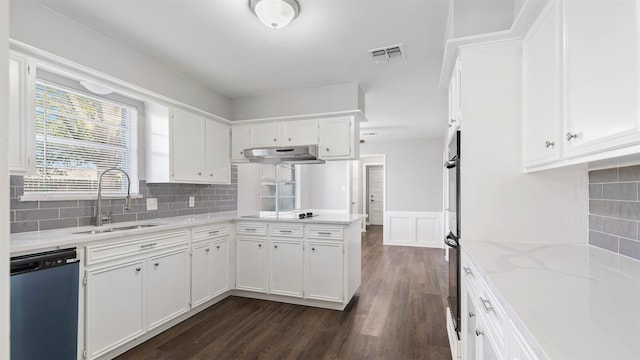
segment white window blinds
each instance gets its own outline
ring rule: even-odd
[[[93,194],[97,192],[99,175],[107,169],[117,167],[127,172],[132,180],[131,193],[138,193],[138,149],[137,144],[138,114],[135,108],[97,97],[91,96],[44,81],[37,81],[36,86],[36,176],[25,177],[24,186],[25,195],[65,194],[74,195]],[[103,177],[103,194],[125,194],[127,190],[127,179],[121,172],[110,172]]]

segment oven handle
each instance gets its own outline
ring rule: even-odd
[[[444,166],[448,169],[449,169],[453,168],[457,166],[458,162],[457,156],[454,156],[451,160],[447,161],[444,162]]]
[[[454,238],[451,234],[448,234],[445,238],[444,242],[445,242],[446,245],[454,249],[458,247],[458,245]]]

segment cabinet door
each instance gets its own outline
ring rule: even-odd
[[[351,153],[352,131],[352,122],[350,118],[337,118],[335,119],[320,120],[319,125],[319,138],[320,142],[319,147],[320,157],[349,157]]]
[[[561,6],[556,2],[552,0],[538,18],[525,40],[523,49],[523,163],[525,167],[539,165],[551,162],[560,158],[563,140],[562,135],[561,69],[562,61],[562,41]]]
[[[307,298],[343,302],[343,254],[342,243],[331,243],[309,242],[306,247],[307,256],[306,287]]]
[[[229,269],[230,263],[229,254],[229,239],[215,242],[213,248],[213,268],[212,291],[212,296],[216,296],[223,293],[229,289]]]
[[[180,110],[174,110],[172,118],[171,136],[172,146],[171,152],[172,158],[172,180],[176,181],[195,182],[205,182],[205,142],[206,120],[193,114],[190,114]]]
[[[318,144],[318,121],[312,120],[307,121],[292,121],[283,125],[284,131],[284,135],[282,143],[283,146],[306,145],[311,145]]]
[[[270,147],[277,146],[281,145],[281,141],[280,126],[277,122],[272,124],[258,125],[251,127],[250,139],[251,147]]]
[[[244,156],[244,150],[250,148],[251,148],[251,141],[250,137],[251,129],[249,126],[234,126],[231,130],[231,134],[232,138],[231,143],[231,159],[234,161],[248,161]]]
[[[144,297],[143,292],[144,264],[144,260],[138,260],[96,269],[87,270],[86,299],[86,341],[88,358],[94,358],[111,350],[144,333],[143,301]]]
[[[477,354],[476,350],[477,346],[476,335],[477,326],[476,322],[477,316],[477,311],[473,297],[468,292],[464,291],[464,295],[466,300],[466,307],[461,314],[464,328],[463,330],[464,334],[463,341],[464,342],[463,355],[463,359],[477,359]]]
[[[497,344],[495,337],[498,334],[494,334],[487,330],[486,320],[480,314],[476,319],[476,332],[471,336],[475,336],[476,346],[476,359],[491,360],[497,360],[504,359],[504,351]]]
[[[240,290],[246,290],[260,292],[266,292],[266,261],[265,240],[257,238],[237,238],[236,243],[237,250],[236,265],[236,288]]]
[[[147,315],[148,329],[150,330],[183,313],[189,310],[189,256],[187,248],[177,250],[152,257],[149,257],[148,266],[147,305]]]
[[[270,293],[275,294],[302,297],[303,293],[303,259],[304,255],[302,241],[271,240],[270,249],[270,264],[269,268],[270,278]]]
[[[618,0],[616,1],[564,1],[566,26],[566,92],[567,102],[565,132],[568,156],[580,155],[623,146],[640,141],[640,127],[638,113],[638,26],[638,2],[634,0]]]
[[[35,67],[27,58],[13,54],[11,54],[9,61],[9,112],[8,135],[9,149],[8,153],[9,169],[9,174],[30,175],[35,172],[35,161],[34,157],[35,151]]]
[[[455,65],[449,85],[448,93],[449,99],[449,127],[451,132],[456,130],[460,127],[461,101],[461,93],[460,89],[461,83],[460,58],[458,58]]]
[[[192,307],[195,307],[205,302],[211,298],[212,293],[211,284],[212,286],[213,269],[214,265],[213,261],[212,242],[205,242],[194,246],[193,245],[191,260],[191,299]]]
[[[230,169],[230,139],[229,128],[225,125],[217,123],[211,120],[206,120],[206,149],[205,153],[206,161],[206,182],[210,183],[229,184],[231,180]]]

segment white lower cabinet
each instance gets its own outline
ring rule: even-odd
[[[531,347],[514,324],[514,320],[508,316],[504,304],[499,301],[487,284],[487,282],[477,267],[473,265],[467,256],[463,256],[462,263],[464,274],[461,279],[462,283],[462,331],[463,353],[462,359],[474,360],[479,359],[538,359]]]
[[[303,244],[302,240],[271,239],[270,251],[269,274],[269,290],[271,294],[301,297],[303,296]]]
[[[144,315],[144,275],[146,271],[144,258],[87,270],[86,275],[87,282],[86,289],[86,350],[88,358],[94,358],[121,345],[145,332]]]
[[[86,248],[88,265],[85,269],[85,302],[86,310],[85,325],[86,333],[85,346],[86,358],[91,359],[100,357],[176,317],[189,311],[189,251],[187,230],[152,235],[147,235],[121,240],[117,242],[90,246]]]
[[[343,302],[343,244],[340,242],[323,242],[309,241],[306,247],[306,290],[307,298],[329,301]]]
[[[171,252],[167,252],[154,256],[148,258],[147,315],[148,331],[181,314],[189,311],[189,272],[189,249],[185,247]]]
[[[192,307],[196,307],[221,294],[229,290],[230,266],[229,250],[230,232],[230,224],[226,223],[209,226],[204,226],[192,230],[191,269],[191,299]]]
[[[266,243],[265,238],[237,237],[236,242],[236,288],[240,290],[245,290],[259,292],[266,292],[267,287],[266,280],[267,282],[266,252],[265,247]]]

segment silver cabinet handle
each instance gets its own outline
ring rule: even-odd
[[[280,230],[281,233],[292,233],[292,230]]]
[[[473,273],[470,268],[466,267],[463,267],[464,272],[469,275],[472,275],[473,277]]]
[[[213,177],[214,176],[213,173],[210,173],[210,177]]]
[[[566,135],[566,140],[569,141],[573,139],[574,138],[578,138],[578,134],[573,134],[569,132]]]
[[[545,147],[547,148],[552,147],[556,144],[555,143],[551,141],[546,141],[545,143]]]
[[[276,245],[274,245],[274,249],[277,249],[279,247]]]
[[[277,138],[274,138],[273,141],[276,142],[277,142]]]
[[[469,312],[468,314],[469,318],[472,318],[476,316],[473,312]]]
[[[317,248],[313,247],[311,248],[312,252],[315,252],[317,250],[315,249]]]
[[[258,247],[261,248],[262,246],[262,244],[258,244]]]
[[[140,272],[142,269],[139,267],[135,269],[136,272]]]
[[[154,267],[156,267],[156,269],[159,265],[159,262],[155,262],[157,263],[154,263]]]
[[[254,228],[246,228],[243,230],[248,231],[256,231],[256,229]]]
[[[151,243],[149,244],[141,245],[141,249],[152,247],[157,245],[157,243]]]
[[[330,152],[330,149],[328,148],[325,149],[327,150],[325,151]]]
[[[216,248],[218,251],[220,249],[220,245],[217,245]]]
[[[205,250],[207,253],[210,252],[210,248],[206,248]]]
[[[292,140],[292,138],[289,137],[288,140],[290,143]]]
[[[213,230],[215,231],[210,231],[209,234],[212,235],[219,233],[219,230]]]
[[[484,332],[480,330],[477,329],[475,332],[477,336],[481,336],[484,335]]]
[[[318,232],[319,235],[323,235],[328,236],[332,234],[329,232]]]
[[[202,172],[198,172],[198,175],[202,175]]]
[[[240,151],[240,155],[243,155],[243,151]]]
[[[495,310],[492,305],[490,301],[480,297],[481,303],[482,303],[484,308],[487,313],[490,312],[494,312],[495,314]]]

